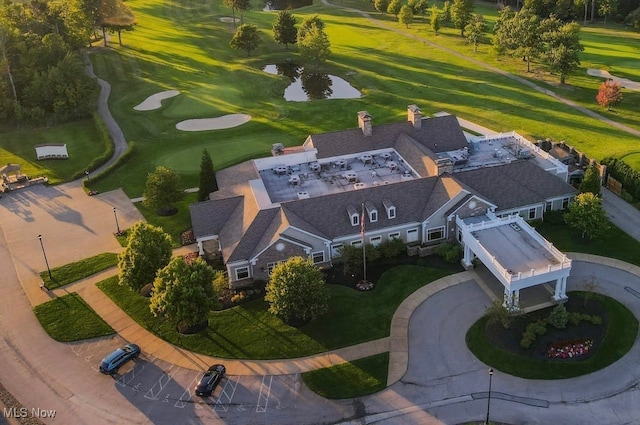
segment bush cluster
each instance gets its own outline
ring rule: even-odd
[[[610,157],[602,159],[602,164],[607,165],[607,170],[609,175],[621,183],[625,191],[629,193],[634,199],[640,199],[640,172],[636,171],[621,159]]]
[[[594,325],[598,325],[602,324],[602,320],[599,316],[576,312],[568,313],[563,304],[558,304],[547,317],[528,324],[522,335],[520,346],[526,349],[530,348],[532,344],[536,341],[537,337],[543,335],[547,332],[547,326],[551,325],[558,329],[564,329],[569,324],[575,326],[582,321],[588,322]]]
[[[451,243],[447,242],[442,244],[435,249],[435,253],[440,256],[446,261],[450,263],[454,263],[458,261],[461,257],[462,253],[462,247],[458,244]]]

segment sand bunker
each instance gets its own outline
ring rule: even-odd
[[[181,92],[177,90],[169,90],[154,94],[145,99],[143,102],[135,106],[133,110],[142,111],[148,111],[158,109],[161,107],[161,102],[162,100],[176,96]]]
[[[228,23],[232,23],[234,22],[234,18],[232,17],[221,17],[220,20],[221,22]],[[240,20],[239,18],[235,18],[235,22],[239,22]]]
[[[200,119],[193,119],[182,121],[176,124],[176,129],[184,131],[200,131],[224,129],[230,128],[242,125],[250,120],[252,116],[245,114],[229,114],[221,117]]]
[[[622,87],[632,90],[636,91],[640,91],[640,83],[624,78],[616,77],[612,75],[606,70],[592,69],[587,70],[588,75],[604,78],[619,82]]]

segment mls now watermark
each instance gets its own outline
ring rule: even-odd
[[[55,418],[56,414],[56,410],[52,410],[37,408],[33,408],[29,409],[24,407],[20,408],[13,407],[15,408],[3,408],[3,414],[5,418],[25,418],[29,417],[29,412],[31,415],[31,417],[40,418]]]

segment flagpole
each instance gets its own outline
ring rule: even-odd
[[[362,246],[363,256],[363,279],[365,283],[367,281],[366,266],[366,253],[365,232],[365,222],[364,203],[362,203],[361,225]]]

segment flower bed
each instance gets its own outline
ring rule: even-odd
[[[188,264],[192,264],[199,256],[199,253],[197,252],[191,252],[191,253],[184,255],[183,256],[184,261]]]
[[[593,341],[588,339],[583,340],[579,339],[577,340],[560,341],[548,345],[547,353],[549,358],[561,359],[565,359],[579,357],[589,353],[593,346]]]
[[[374,283],[369,281],[361,280],[356,284],[356,289],[360,290],[361,291],[368,291],[374,288]]]

